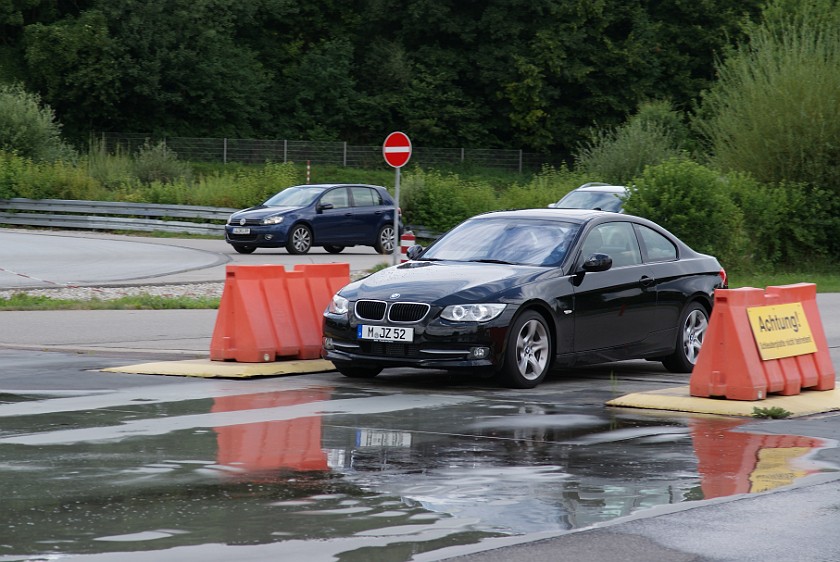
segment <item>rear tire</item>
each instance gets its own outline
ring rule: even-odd
[[[393,225],[385,225],[380,230],[378,234],[376,243],[374,245],[374,249],[381,254],[392,254],[396,243],[394,233],[394,229]]]
[[[696,302],[692,302],[686,308],[681,316],[678,327],[677,344],[673,354],[661,360],[665,368],[674,373],[691,373],[697,360],[709,323],[708,313],[702,305]]]
[[[255,246],[243,245],[235,245],[233,246],[235,250],[235,251],[241,254],[249,254],[253,253],[256,249],[256,247]]]
[[[311,249],[313,237],[311,230],[305,225],[301,224],[293,227],[289,233],[286,245],[286,248],[289,253],[296,255],[305,254]]]
[[[499,381],[506,387],[524,389],[535,387],[544,380],[550,370],[553,348],[549,329],[545,318],[534,310],[527,310],[517,317],[510,327],[503,365],[498,374]]]
[[[333,254],[337,254],[343,251],[345,248],[344,246],[326,245],[325,244],[324,248],[326,252]]]
[[[374,367],[364,367],[352,366],[349,364],[333,362],[336,369],[338,371],[343,375],[350,378],[358,378],[367,379],[376,377],[382,370],[382,368]]]

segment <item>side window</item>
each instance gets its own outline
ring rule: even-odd
[[[347,190],[346,188],[338,188],[327,192],[321,197],[321,204],[331,203],[336,209],[349,207],[349,200]]]
[[[638,244],[631,223],[618,221],[601,224],[590,231],[583,245],[583,255],[584,259],[596,252],[609,255],[613,261],[613,267],[619,267],[640,264],[642,260]]]
[[[643,243],[645,247],[646,259],[649,262],[653,262],[672,261],[677,259],[677,249],[666,237],[655,231],[645,226],[637,226],[639,232]]]
[[[370,206],[374,206],[379,204],[378,195],[375,191],[367,187],[351,187],[350,189],[352,193],[353,205],[355,207]]]

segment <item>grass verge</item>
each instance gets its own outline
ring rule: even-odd
[[[95,298],[88,300],[59,299],[43,296],[37,296],[24,293],[14,293],[8,298],[0,298],[0,310],[36,311],[43,310],[150,310],[177,309],[215,309],[219,307],[220,299],[215,297],[165,297],[153,295],[145,295],[129,296],[112,299],[101,299]]]

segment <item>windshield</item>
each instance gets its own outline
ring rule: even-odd
[[[302,207],[310,204],[324,191],[321,189],[317,189],[309,187],[303,187],[298,186],[287,188],[265,201],[264,205],[275,207],[283,206]]]
[[[622,194],[618,193],[573,191],[559,201],[555,208],[590,209],[597,209],[605,211],[616,212],[620,211],[623,203],[621,198]]]
[[[474,218],[459,225],[440,239],[424,253],[420,260],[442,260],[505,263],[542,266],[559,265],[565,256],[580,226],[573,223],[538,219],[500,218]]]

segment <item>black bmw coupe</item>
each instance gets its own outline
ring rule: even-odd
[[[425,249],[417,245],[408,250],[410,261],[380,271],[345,286],[333,298],[324,314],[322,357],[331,361],[337,370],[349,377],[369,378],[378,375],[383,368],[401,366],[450,370],[493,369],[502,384],[514,388],[534,388],[544,379],[551,368],[641,358],[660,361],[672,372],[691,372],[695,363],[708,325],[715,289],[727,287],[726,273],[716,258],[696,252],[663,228],[644,218],[599,211],[555,209],[531,209],[485,213],[464,221]]]

